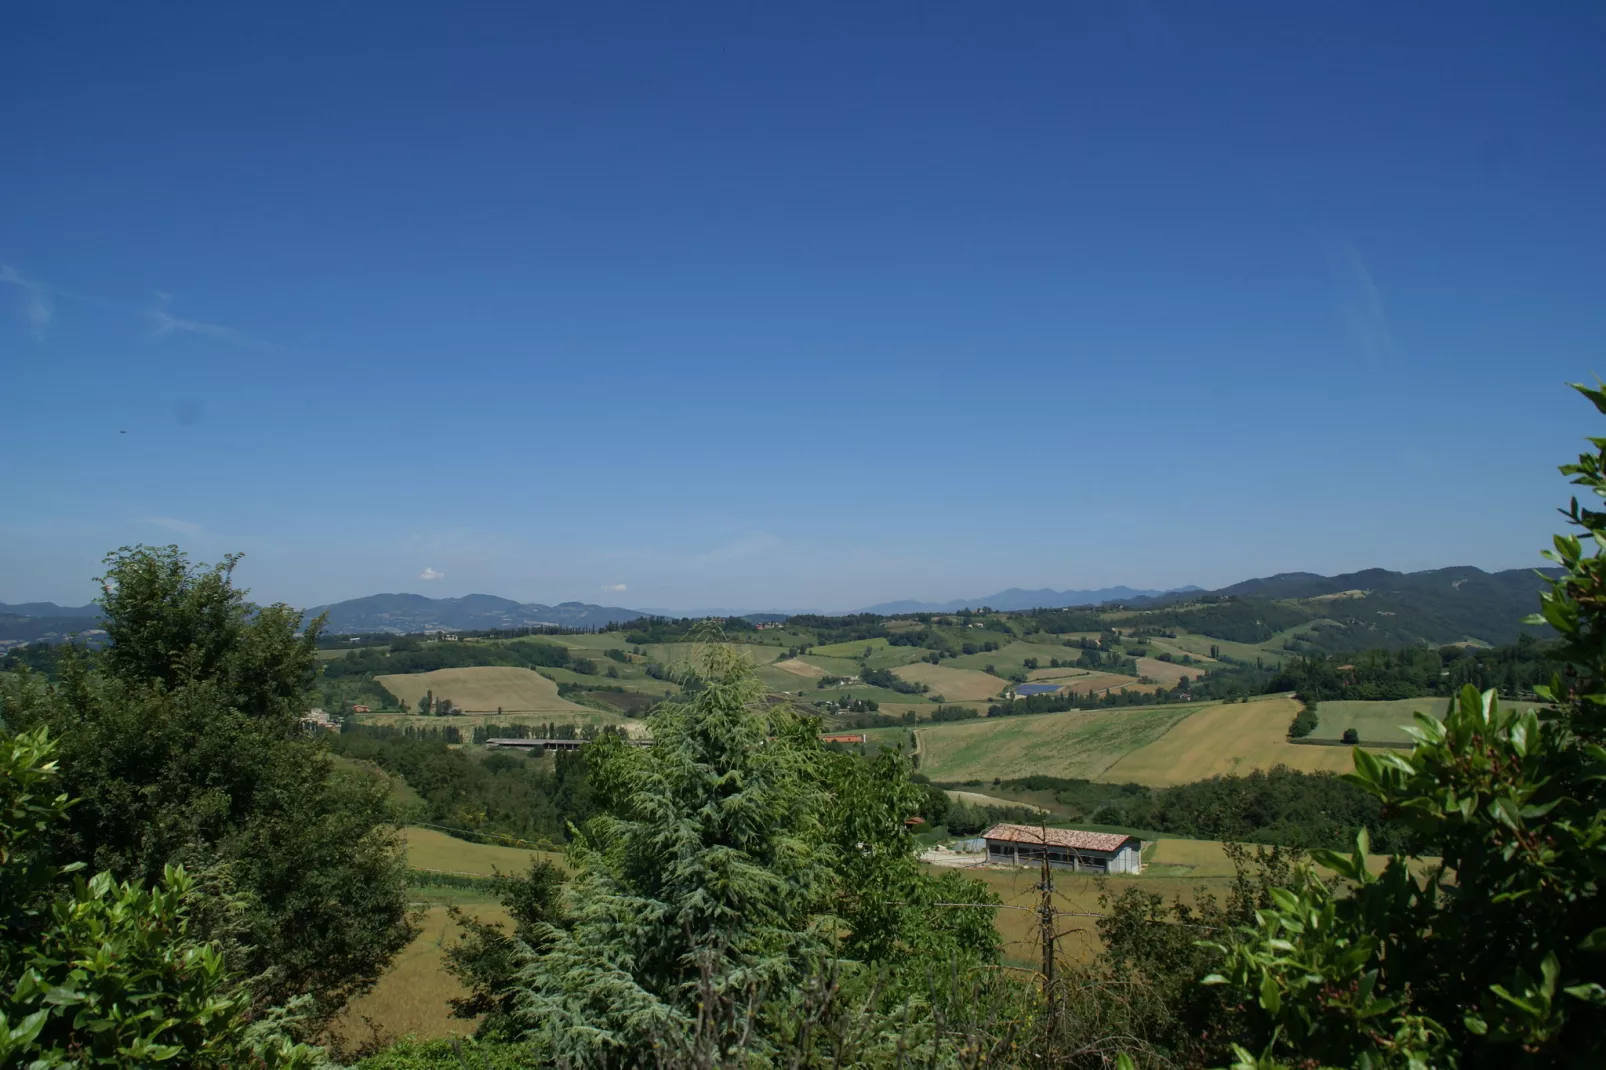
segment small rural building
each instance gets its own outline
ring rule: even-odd
[[[1024,864],[1040,863],[1046,853],[1050,864],[1073,869],[1080,872],[1135,874],[1141,872],[1142,841],[1130,835],[1092,832],[1003,823],[990,828],[983,834],[989,862]]]
[[[860,745],[868,742],[868,734],[860,733],[838,733],[834,734],[823,734],[819,737],[822,742]]]

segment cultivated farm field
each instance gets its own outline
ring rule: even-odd
[[[503,666],[479,666],[463,668],[441,669],[423,673],[393,674],[375,677],[380,684],[410,707],[415,707],[428,690],[436,696],[448,698],[457,706],[470,713],[495,713],[499,708],[505,713],[558,713],[595,712],[560,697],[553,681],[528,668]]]
[[[473,1033],[476,1021],[452,1018],[448,1001],[467,992],[444,968],[443,950],[460,939],[460,929],[450,920],[446,906],[455,905],[474,918],[512,929],[505,907],[483,892],[426,885],[409,890],[422,911],[419,935],[401,952],[372,990],[352,1001],[331,1027],[331,1032],[347,1049],[376,1039],[376,1032],[391,1037],[412,1034],[421,1039]],[[408,863],[412,869],[487,876],[498,870],[511,874],[523,873],[534,858],[562,859],[555,854],[464,841],[435,830],[412,827],[405,829]]]
[[[1185,676],[1192,680],[1198,679],[1203,671],[1200,667],[1182,665],[1175,662],[1162,661],[1154,657],[1144,657],[1137,660],[1139,673],[1168,688],[1172,688]]]
[[[774,662],[773,667],[811,681],[821,679],[832,674],[825,669],[795,657]]]
[[[998,696],[1007,685],[1005,681],[988,673],[927,663],[917,663],[892,670],[898,677],[908,682],[928,685],[931,694],[958,701],[981,701]]]
[[[445,873],[490,876],[497,872],[516,875],[526,872],[533,861],[543,859],[561,864],[562,856],[555,853],[463,840],[436,829],[409,827],[404,830],[409,867],[416,869]]]
[[[921,758],[920,771],[934,780],[952,782],[976,779],[1010,778],[1038,774],[1075,778],[1095,779],[1129,753],[1162,737],[1167,731],[1199,709],[1200,705],[1164,705],[1006,717],[993,717],[917,728]]]
[[[1442,697],[1425,697],[1403,700],[1369,701],[1322,701],[1317,706],[1318,726],[1311,734],[1312,739],[1340,740],[1347,728],[1355,728],[1361,741],[1389,742],[1409,740],[1402,727],[1414,725],[1413,712],[1423,712],[1441,720],[1449,699]]]
[[[1244,774],[1256,769],[1269,769],[1280,764],[1302,770],[1344,772],[1353,768],[1348,749],[1292,744],[1285,738],[1288,727],[1300,705],[1290,696],[1267,696],[1240,703],[1222,703],[1206,707],[1180,721],[1168,731],[1120,758],[1101,772],[1101,780],[1163,786],[1191,782],[1217,775]]]
[[[424,906],[418,936],[398,954],[373,989],[351,1001],[330,1027],[330,1033],[346,1049],[410,1034],[420,1039],[472,1034],[478,1024],[473,1020],[451,1018],[449,1000],[468,995],[462,985],[444,969],[443,949],[460,940],[460,930],[450,919],[444,902]],[[502,925],[504,929],[511,930],[510,916],[502,905],[460,892],[450,900],[478,920]]]

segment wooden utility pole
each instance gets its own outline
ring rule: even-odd
[[[1049,857],[1046,824],[1045,820],[1040,833],[1041,865],[1039,917],[1043,959],[1043,994],[1048,1016],[1046,1039],[1048,1047],[1044,1059],[1051,1064],[1058,1045],[1058,1037],[1061,1026],[1061,1016],[1059,1012],[1055,971],[1056,945],[1053,875]]]
[[[1055,979],[1055,915],[1053,903],[1054,888],[1045,827],[1042,832],[1041,878],[1039,888],[1041,894],[1039,912],[1043,949],[1043,970],[1045,994],[1051,994]]]

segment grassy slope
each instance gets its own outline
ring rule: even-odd
[[[1281,764],[1309,771],[1347,771],[1353,767],[1348,749],[1297,745],[1287,742],[1286,731],[1299,706],[1288,696],[1266,696],[1244,703],[1217,704],[1199,711],[1147,745],[1134,750],[1102,771],[1101,780],[1162,785],[1185,783],[1220,774],[1240,774]]]
[[[1024,661],[1028,658],[1037,658],[1040,667],[1047,667],[1054,658],[1073,662],[1080,654],[1080,650],[1068,648],[1057,642],[1034,642],[1019,640],[1010,641],[1008,637],[995,632],[975,630],[964,640],[977,643],[989,640],[1001,642],[1000,650],[959,656],[943,663],[957,668],[983,670],[989,663],[1005,676],[1025,670]]]
[[[948,664],[934,665],[927,663],[919,663],[894,669],[895,675],[908,682],[926,684],[930,694],[958,701],[983,701],[997,697],[1007,685],[1007,681],[983,672],[962,668],[952,668]]]
[[[513,874],[525,872],[534,859],[543,858],[556,862],[561,860],[561,856],[551,853],[497,845],[470,842],[434,829],[410,827],[405,830],[409,863],[412,868],[440,872],[488,876],[498,871]]]
[[[1321,701],[1317,708],[1319,723],[1310,738],[1340,740],[1345,729],[1354,727],[1362,741],[1404,741],[1408,739],[1401,727],[1415,724],[1411,713],[1418,711],[1442,718],[1447,699],[1440,696],[1388,701]]]
[[[437,697],[445,697],[464,710],[478,713],[495,712],[499,707],[506,712],[533,713],[571,713],[584,708],[558,696],[556,683],[530,669],[504,666],[481,666],[477,667],[444,669],[424,673],[392,674],[377,677],[378,682],[410,707],[415,707],[428,689]]]
[[[1017,777],[1035,774],[1094,779],[1130,752],[1158,739],[1173,725],[1199,709],[1199,705],[1171,705],[993,718],[936,725],[918,728],[921,753],[921,771],[935,780],[952,781]]]

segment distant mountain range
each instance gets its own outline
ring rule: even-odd
[[[0,647],[43,639],[54,642],[84,632],[98,629],[100,606],[92,604],[75,607],[66,607],[47,602],[34,602],[10,605],[0,602]]]
[[[1497,643],[1513,641],[1522,618],[1536,610],[1542,581],[1531,568],[1492,572],[1464,566],[1408,573],[1374,569],[1328,577],[1310,573],[1287,573],[1248,580],[1209,592],[1191,586],[1162,592],[1118,586],[1090,590],[1010,589],[983,597],[942,602],[902,601],[880,603],[862,611],[888,615],[988,607],[1001,611],[1124,603],[1153,609],[1198,599],[1230,597],[1300,602],[1304,613],[1340,622],[1352,635],[1331,637],[1354,646],[1452,642],[1469,637]],[[327,612],[329,632],[344,634],[367,632],[414,633],[430,630],[483,630],[541,626],[598,627],[650,615],[685,615],[575,602],[545,605],[480,594],[436,599],[414,594],[381,594],[310,608],[308,619]],[[39,639],[55,640],[97,628],[100,609],[95,605],[66,607],[46,602],[0,605],[0,646]],[[752,618],[779,619],[779,613],[743,614]]]
[[[960,599],[940,603],[906,600],[878,604],[860,611],[885,615],[924,612],[953,612],[968,608],[978,609],[984,606],[997,610],[1023,610],[1039,608],[1061,608],[1075,606],[1090,606],[1199,592],[1201,588],[1190,586],[1167,590],[1145,590],[1116,586],[1102,589],[1055,591],[1047,588],[1031,590],[1012,588],[982,598]]]
[[[643,617],[642,611],[567,601],[553,606],[536,603],[522,603],[492,595],[473,594],[455,598],[434,599],[417,594],[380,594],[307,609],[307,620],[328,613],[327,631],[343,634],[375,632],[413,633],[431,630],[481,630],[556,625],[566,627],[596,627]]]
[[[1523,619],[1539,610],[1539,593],[1545,586],[1545,576],[1559,575],[1560,569],[1512,569],[1490,573],[1468,565],[1409,573],[1372,569],[1329,577],[1308,573],[1289,573],[1245,581],[1211,592],[1214,596],[1299,601],[1302,606],[1346,625],[1352,633],[1342,644],[1347,648],[1454,642],[1471,639],[1498,644],[1514,642],[1521,632],[1546,633],[1545,626],[1523,626]],[[1155,604],[1176,600],[1162,596]]]

